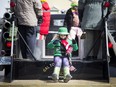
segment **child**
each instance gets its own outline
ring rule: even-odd
[[[70,73],[70,64],[69,60],[71,59],[69,59],[71,56],[72,51],[74,51],[78,50],[78,48],[77,44],[75,40],[72,40],[68,39],[68,35],[69,35],[68,31],[66,27],[60,27],[58,31],[58,36],[57,38],[53,40],[53,39],[48,43],[47,47],[49,48],[53,48],[54,50],[54,63],[55,65],[54,70],[52,75],[52,79],[55,81],[58,81],[59,77],[59,73],[60,73],[61,66],[63,66],[64,80],[64,82],[68,82],[72,77]]]
[[[76,34],[79,38],[80,36],[82,40],[83,39],[85,38],[85,34],[87,33],[83,32],[81,28],[79,28],[79,23],[80,23],[78,15],[78,2],[74,1],[72,1],[71,6],[70,10],[69,8],[68,11],[66,13],[65,18],[64,25],[67,26],[69,33],[70,31],[69,38],[70,39],[75,39]]]

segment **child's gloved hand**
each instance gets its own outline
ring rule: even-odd
[[[70,71],[74,71],[74,73],[77,69],[72,65],[71,67],[70,65]]]
[[[59,42],[59,40],[54,40],[53,44],[58,44]]]
[[[70,45],[66,51],[66,54],[71,54],[73,50],[73,47],[71,46]]]
[[[76,40],[72,39],[72,43],[75,44],[76,44]]]

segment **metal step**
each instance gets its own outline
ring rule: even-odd
[[[13,67],[13,79],[16,80],[29,80],[33,79],[46,80],[51,80],[51,76],[53,71],[54,65],[53,61],[37,61],[21,60],[14,60]],[[81,80],[79,79],[83,80],[87,79],[90,80],[107,80],[107,81],[109,80],[108,73],[107,68],[108,70],[106,61],[96,61],[92,62],[88,61],[89,62],[85,61],[74,61],[76,60],[72,61],[73,65],[76,69],[76,70],[71,72],[72,77],[73,75],[73,80]],[[60,75],[62,78],[63,74],[62,70],[61,69]]]

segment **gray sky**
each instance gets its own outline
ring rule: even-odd
[[[10,0],[0,0],[0,18],[2,18],[4,13],[6,12],[6,9],[4,9],[9,7],[9,5],[8,1]]]

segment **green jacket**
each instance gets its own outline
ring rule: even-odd
[[[66,50],[65,49],[61,44],[60,39],[59,42],[57,44],[53,44],[53,42],[56,40],[52,40],[52,41],[48,43],[47,48],[52,49],[54,49],[54,56],[66,56]],[[77,43],[75,43],[73,44],[72,40],[69,40],[68,38],[67,42],[73,47],[73,51],[74,51],[78,50],[78,46]],[[72,55],[73,54],[70,54],[70,58]]]

